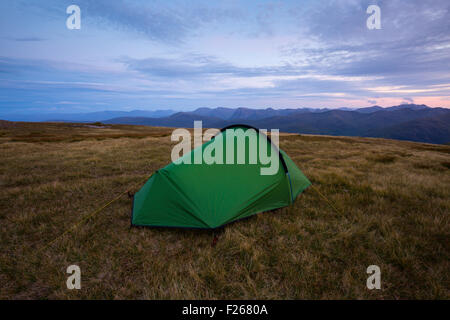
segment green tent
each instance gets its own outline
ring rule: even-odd
[[[287,206],[293,203],[297,196],[309,186],[310,182],[285,152],[277,148],[265,134],[257,129],[246,125],[234,125],[225,128],[209,141],[172,163],[154,173],[145,184],[135,195],[133,200],[132,225],[137,226],[185,227],[196,228],[215,228],[239,219],[245,218],[254,214]],[[249,148],[251,139],[257,139],[258,153],[263,146],[267,150],[266,154],[272,159],[277,156],[278,168],[273,174],[262,175],[262,170],[269,167],[267,159],[262,161],[259,156],[256,162],[250,156]],[[202,156],[207,152],[219,159],[211,164],[195,164],[195,160]],[[243,164],[239,163],[238,146],[240,141],[244,141],[245,160]],[[228,164],[227,160],[234,160],[234,164]]]

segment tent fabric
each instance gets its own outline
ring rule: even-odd
[[[224,129],[212,139],[179,159],[154,173],[145,184],[135,195],[133,200],[132,225],[137,226],[181,227],[198,228],[216,228],[228,223],[262,212],[287,206],[293,203],[297,196],[309,186],[310,182],[285,152],[277,148],[265,134],[254,128],[243,125],[237,125]],[[237,142],[240,137],[250,141],[252,134],[258,143],[258,149],[265,144],[269,154],[276,153],[280,160],[276,173],[272,175],[262,175],[260,169],[270,167],[258,158],[256,163],[251,163],[249,155],[249,143],[245,143],[245,164],[237,164]],[[223,155],[217,154],[218,163],[208,164],[195,164],[194,159],[215,147],[218,148],[210,154],[215,155],[220,146],[223,146]],[[227,156],[227,137],[230,133],[234,135],[234,164],[226,164]],[[187,157],[191,160],[191,164],[183,163]]]

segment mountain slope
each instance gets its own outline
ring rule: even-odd
[[[215,117],[199,115],[195,114],[191,112],[179,112],[167,117],[160,118],[138,117],[125,117],[115,118],[107,120],[102,121],[103,123],[108,124],[126,124],[141,125],[154,126],[177,127],[185,127],[189,128],[194,126],[194,121],[202,121],[203,127],[221,127],[225,122],[225,120]]]
[[[373,107],[368,107],[355,109],[355,111],[363,113],[372,113],[378,111],[383,110],[383,108],[379,106],[371,106]]]
[[[0,299],[154,299],[159,298],[182,299],[245,299],[251,297],[259,299],[450,299],[448,276],[450,251],[448,219],[450,208],[450,146],[437,146],[391,140],[321,136],[292,135],[280,137],[280,146],[316,187],[309,188],[288,207],[254,216],[227,226],[215,247],[211,248],[213,233],[199,230],[174,229],[130,228],[130,211],[132,200],[125,196],[87,221],[83,219],[94,209],[102,207],[105,202],[128,189],[132,193],[139,191],[151,174],[169,164],[175,142],[171,141],[172,128],[109,125],[97,127],[62,123],[15,123],[11,128],[7,122],[1,131],[0,144],[1,187],[0,198],[0,236],[2,247],[0,251]],[[68,265],[80,260],[82,270],[82,290],[65,290],[65,271]],[[382,271],[382,290],[366,290],[366,267],[378,263]],[[78,223],[77,230],[61,238],[63,231]],[[234,201],[217,193],[217,201]],[[54,239],[58,239],[52,246],[47,245]],[[323,197],[332,202],[331,207]]]
[[[380,129],[369,131],[365,136],[372,137],[378,137],[402,140],[407,140],[419,142],[423,142],[445,144],[450,142],[450,113],[448,113],[443,115],[413,120]]]

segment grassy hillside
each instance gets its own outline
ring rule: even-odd
[[[280,137],[281,145],[313,183],[342,213],[336,212],[311,188],[302,194],[291,207],[254,216],[227,226],[215,247],[210,246],[214,235],[208,231],[169,229],[130,228],[131,201],[125,196],[44,251],[37,251],[100,206],[130,187],[137,190],[145,178],[170,162],[171,129],[112,125],[107,127],[70,124],[39,124],[0,122],[0,299],[39,298],[62,299],[164,298],[183,299],[245,298],[296,299],[360,298],[364,299],[449,298],[449,277],[450,147],[379,139],[288,135]],[[66,289],[66,268],[72,264],[80,265],[82,274],[82,290]],[[366,268],[373,264],[380,265],[382,289],[370,291],[366,288]]]

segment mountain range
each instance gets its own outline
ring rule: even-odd
[[[194,120],[201,120],[204,127],[221,128],[234,123],[247,124],[258,128],[273,129],[278,129],[283,132],[310,134],[316,134],[369,137],[378,137],[441,144],[450,143],[450,110],[443,108],[430,108],[425,105],[406,104],[385,108],[377,106],[350,110],[346,109],[311,109],[307,108],[297,109],[259,109],[239,108],[235,109],[227,108],[202,108],[189,112],[178,112],[166,117],[120,117],[107,120],[102,122],[110,124],[126,124],[173,127],[193,127]]]
[[[70,114],[58,113],[0,116],[6,120],[19,121],[54,121],[77,122],[100,122],[108,124],[124,124],[173,127],[193,127],[194,121],[201,119],[203,127],[221,128],[231,124],[242,123],[265,129],[278,129],[283,132],[296,133],[390,138],[395,139],[441,144],[450,143],[450,109],[442,108],[431,108],[425,105],[409,104],[403,104],[385,108],[378,106],[354,109],[347,108],[333,109],[321,108],[276,109],[227,108],[222,107],[214,108],[199,108],[193,111],[183,112],[177,112],[173,110],[166,110],[146,111],[142,110],[124,111],[106,111],[87,113],[76,113]]]
[[[92,122],[121,117],[153,117],[151,118],[165,117],[175,113],[173,110],[157,110],[153,111],[137,110],[133,110],[131,111],[105,111],[82,113],[27,113],[19,114],[21,113],[0,114],[0,119],[12,121],[20,121],[39,122],[43,121],[80,122]]]

